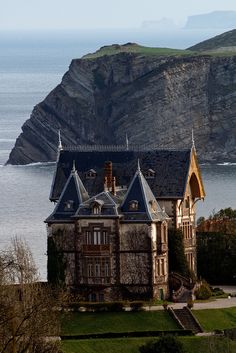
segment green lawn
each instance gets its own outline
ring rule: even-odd
[[[62,334],[67,335],[86,334],[93,333],[116,332],[134,331],[155,330],[174,330],[179,328],[173,319],[169,315],[166,311],[154,311],[152,312],[127,312],[95,313],[76,313],[64,314],[62,318]]]
[[[217,309],[193,310],[193,314],[198,320],[201,325],[205,331],[213,331],[217,329],[221,330],[227,328],[236,328],[236,307],[231,307],[233,308]]]
[[[126,339],[100,339],[86,340],[74,341],[74,340],[62,342],[62,349],[64,353],[95,353],[99,352],[114,353],[139,353],[139,347],[150,339],[146,338],[132,338]],[[236,353],[236,342],[227,339],[215,337],[183,337],[185,338],[180,338],[184,345],[186,353]]]

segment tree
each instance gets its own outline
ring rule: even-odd
[[[236,238],[234,234],[226,234],[218,232],[203,232],[201,233],[197,233],[197,251],[198,273],[201,277],[206,279],[208,282],[222,284],[220,283],[229,284],[234,284],[236,279],[236,272],[235,268],[236,260]]]
[[[26,243],[16,238],[15,238],[8,249],[0,253],[0,353],[25,353],[36,353],[57,352],[57,347],[55,343],[47,343],[44,338],[51,335],[57,336],[59,328],[57,317],[57,310],[53,309],[56,305],[53,294],[49,288],[38,281],[39,279],[38,272],[31,253]]]
[[[179,230],[169,230],[168,233],[169,255],[169,271],[172,272],[176,272],[182,275],[183,276],[188,277],[190,276],[190,272],[187,260],[184,251],[183,235],[181,230],[177,229]]]

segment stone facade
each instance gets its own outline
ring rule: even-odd
[[[103,174],[104,186],[101,192],[89,197],[85,184],[89,189],[101,172],[94,166],[92,175],[85,170],[84,184],[74,166],[62,190],[54,211],[46,221],[48,225],[48,281],[53,282],[64,282],[69,290],[78,294],[81,300],[102,301],[129,299],[165,299],[169,296],[168,259],[168,229],[181,229],[183,233],[185,254],[191,270],[197,275],[196,258],[195,205],[197,200],[204,197],[204,191],[200,173],[197,162],[195,150],[191,151],[188,169],[186,173],[182,196],[174,197],[162,197],[154,196],[149,178],[153,178],[156,172],[150,168],[143,173],[139,166],[127,185],[116,185],[117,172],[112,169],[112,163],[106,164]],[[58,176],[54,177],[54,184]],[[54,271],[49,268],[54,266]]]

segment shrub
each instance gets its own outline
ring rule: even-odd
[[[189,299],[187,302],[187,307],[190,309],[192,309],[194,305],[194,303],[192,299]]]
[[[210,288],[212,292],[212,295],[215,296],[220,296],[225,294],[223,290],[223,289],[217,287],[215,288]]]
[[[166,311],[168,307],[168,303],[165,299],[162,304],[163,307]]]
[[[200,286],[195,292],[196,299],[205,300],[210,298],[212,294],[211,290],[209,286],[206,282],[203,282]]]
[[[184,353],[183,345],[182,342],[180,342],[178,338],[177,338],[172,335],[168,335],[161,337],[159,340],[155,341],[148,342],[148,343],[144,345],[139,348],[140,353]]]
[[[133,301],[135,302],[130,302],[130,305],[131,311],[136,311],[134,312],[138,311],[142,311],[143,310],[144,302],[142,301]]]
[[[119,301],[121,302],[72,302],[69,304],[69,308],[75,311],[77,311],[81,309],[81,308],[85,308],[86,311],[99,312],[116,312],[123,311],[125,306],[125,302]]]

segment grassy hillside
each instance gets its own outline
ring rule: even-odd
[[[135,331],[162,330],[174,330],[179,328],[175,322],[166,311],[154,311],[152,312],[137,312],[101,313],[73,313],[65,315],[62,320],[62,335],[68,335],[85,334],[94,333],[114,332]]]
[[[62,342],[62,349],[64,353],[95,353],[99,352],[114,353],[139,353],[139,347],[151,339],[145,338],[125,338],[123,339],[106,339],[88,340],[74,341],[74,340]],[[225,352],[230,353],[236,353],[236,342],[228,339],[216,337],[183,337],[179,339],[183,342],[186,353],[221,353]]]
[[[135,43],[128,43],[123,45],[115,44],[108,46],[104,46],[94,53],[92,53],[88,54],[82,57],[85,59],[92,59],[104,56],[105,55],[114,55],[123,52],[131,53],[135,53],[147,55],[159,55],[170,56],[172,55],[177,56],[186,55],[190,55],[194,54],[191,51],[187,50],[183,50],[167,48],[153,48],[149,47],[141,46]]]
[[[231,307],[233,308],[216,309],[194,310],[193,311],[194,316],[197,318],[204,330],[209,332],[212,331],[219,329],[220,330],[228,328],[236,328],[236,307]]]
[[[203,53],[212,53],[219,54],[221,53],[230,54],[236,53],[236,29],[229,31],[199,43],[195,45],[188,48],[187,50],[194,51],[199,51]]]

